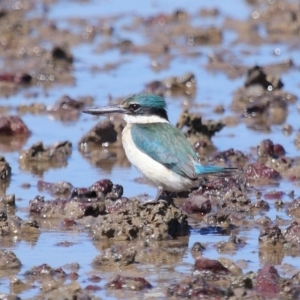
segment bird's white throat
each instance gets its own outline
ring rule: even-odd
[[[125,114],[124,116],[124,120],[125,120],[127,124],[131,124],[136,123],[140,124],[159,123],[168,123],[170,122],[165,119],[156,115],[152,115],[148,116],[146,115],[142,115],[134,116]]]

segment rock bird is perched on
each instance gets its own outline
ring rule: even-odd
[[[122,101],[119,105],[87,109],[82,112],[94,115],[102,115],[112,113],[122,113],[127,124],[122,133],[122,142],[126,155],[129,160],[138,170],[142,174],[157,186],[158,190],[155,198],[152,202],[157,202],[163,190],[174,192],[184,191],[188,190],[196,185],[200,176],[214,174],[222,174],[230,172],[233,169],[214,166],[202,166],[195,152],[183,133],[178,129],[170,124],[167,115],[167,106],[165,100],[157,95],[147,94],[141,94],[139,95],[134,95]]]

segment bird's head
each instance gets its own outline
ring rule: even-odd
[[[121,113],[125,115],[124,117],[127,122],[132,123],[143,123],[164,122],[168,122],[167,107],[165,100],[161,97],[156,95],[150,94],[137,94],[129,97],[123,100],[120,104],[112,106],[91,108],[83,111],[85,113],[96,115],[103,115],[111,113]]]

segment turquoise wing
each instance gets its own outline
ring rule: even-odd
[[[131,133],[133,140],[138,149],[149,156],[156,161],[162,164],[167,168],[170,169],[180,175],[193,179],[197,178],[194,164],[199,160],[195,152],[183,133],[180,130],[168,123],[152,123],[150,124],[132,124]]]

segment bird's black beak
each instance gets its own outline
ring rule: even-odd
[[[113,113],[126,113],[127,111],[123,108],[119,106],[114,106],[100,107],[90,108],[81,112],[94,115],[103,115]]]

